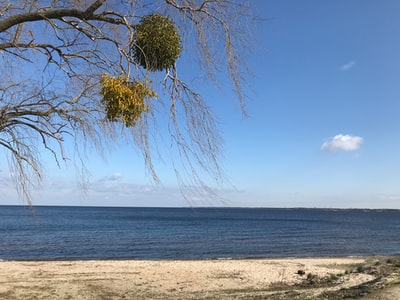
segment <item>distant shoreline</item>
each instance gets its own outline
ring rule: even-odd
[[[149,209],[188,209],[192,210],[201,209],[246,209],[253,210],[251,209],[282,210],[310,210],[333,211],[396,211],[400,211],[400,208],[358,208],[356,207],[352,208],[330,207],[266,207],[268,206],[257,207],[228,206],[167,206],[108,206],[85,205],[46,205],[48,204],[40,205],[35,205],[33,202],[33,205],[25,204],[0,204],[0,207],[23,207],[28,209],[32,209],[44,207],[67,208],[114,208]]]

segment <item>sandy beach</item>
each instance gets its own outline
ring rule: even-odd
[[[0,299],[256,299],[344,299],[352,293],[367,299],[400,299],[398,287],[400,266],[398,258],[378,257],[359,257],[355,258],[318,258],[272,259],[218,260],[160,261],[124,260],[74,261],[0,261]],[[392,298],[384,298],[386,293]]]

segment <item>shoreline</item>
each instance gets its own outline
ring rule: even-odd
[[[265,298],[272,299],[318,299],[319,295],[324,295],[325,299],[346,299],[339,294],[346,296],[348,292],[371,294],[385,291],[384,287],[397,286],[400,282],[400,256],[390,256],[322,257],[226,259],[188,260],[50,260],[0,261],[0,298],[9,299],[33,298],[38,299],[150,299],[241,299]]]
[[[4,258],[0,258],[0,262],[58,262],[62,261],[66,262],[69,261],[73,262],[80,261],[84,262],[85,261],[150,261],[158,262],[185,261],[225,261],[236,260],[240,261],[253,260],[291,260],[314,259],[361,259],[379,257],[385,257],[398,258],[400,261],[400,253],[393,254],[371,254],[349,255],[338,255],[316,256],[253,256],[233,257],[191,258],[146,258],[124,257],[89,257],[85,258],[73,257],[47,258],[10,258],[12,259]]]

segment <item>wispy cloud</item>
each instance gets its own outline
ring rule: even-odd
[[[11,174],[7,174],[3,173],[1,174],[0,175],[0,188],[13,188],[14,184],[13,183],[13,179]]]
[[[342,150],[343,151],[354,151],[359,149],[363,141],[363,138],[358,136],[338,134],[332,138],[326,141],[321,145],[321,149],[322,151],[333,152]]]
[[[0,192],[1,196],[0,200],[0,204],[19,204],[23,203],[23,199],[18,195],[15,183],[16,183],[14,178],[12,174],[7,172],[1,171],[0,176]]]
[[[400,201],[400,194],[379,194],[378,197],[379,200],[390,201]]]
[[[352,68],[356,65],[356,62],[353,60],[349,61],[348,63],[341,65],[340,69],[343,71],[347,71]]]
[[[121,173],[117,172],[113,174],[112,174],[101,179],[99,180],[102,181],[116,181],[121,180],[123,176],[122,175]]]
[[[116,173],[112,174],[109,178],[109,179],[114,181],[116,180],[120,180],[122,178],[122,174],[120,173]]]

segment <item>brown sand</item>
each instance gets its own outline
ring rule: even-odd
[[[108,260],[90,261],[0,261],[0,299],[255,299],[319,299],[324,294],[359,286],[382,276],[373,272],[364,272],[365,265],[382,265],[373,258],[312,258],[310,259],[264,259],[232,260],[144,261],[126,260],[114,261]],[[370,299],[400,299],[399,290],[394,287],[385,291],[395,293],[395,298],[367,298]],[[400,280],[397,273],[391,274],[391,278],[387,273],[384,284],[388,285],[386,278],[390,278],[392,284]],[[299,275],[299,270],[304,271],[305,275]],[[324,296],[324,299],[340,299],[335,298]],[[367,297],[374,297],[372,293],[368,293]]]

